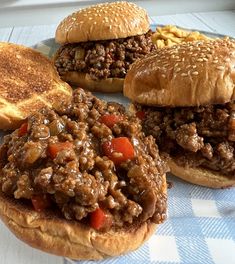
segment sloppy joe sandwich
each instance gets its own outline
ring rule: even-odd
[[[0,149],[1,164],[0,183],[0,217],[16,236],[30,245],[47,252],[76,259],[100,259],[112,256],[116,256],[138,248],[154,231],[157,225],[164,221],[166,214],[166,183],[165,174],[167,167],[164,161],[160,158],[154,138],[143,134],[139,120],[134,116],[128,116],[122,106],[116,103],[107,103],[98,99],[80,88],[74,91],[72,100],[63,104],[57,109],[44,108],[28,117],[26,122],[11,134],[5,136]]]
[[[63,20],[59,25],[56,31],[55,40],[62,45],[55,55],[55,65],[62,79],[73,85],[88,89],[92,91],[115,92],[122,91],[124,78],[130,66],[135,60],[143,57],[150,52],[155,49],[151,39],[152,33],[150,29],[149,19],[145,10],[133,3],[123,2],[116,2],[112,3],[104,3],[91,6],[74,13]]]
[[[72,90],[69,85],[61,80],[52,62],[40,53],[30,48],[19,45],[8,43],[0,42],[0,129],[12,129],[17,128],[28,115],[44,106],[52,107],[56,102],[66,100],[72,96]]]
[[[144,130],[155,137],[161,151],[169,154],[171,158],[169,165],[172,173],[181,178],[192,183],[214,188],[228,187],[235,184],[235,158],[234,153],[235,143],[235,107],[234,103],[235,95],[235,41],[228,39],[220,39],[207,42],[199,41],[163,49],[134,64],[128,74],[125,81],[124,94],[131,99],[136,102],[137,115],[142,118]]]

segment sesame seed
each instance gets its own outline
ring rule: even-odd
[[[224,66],[217,66],[216,69],[220,70],[224,70]]]
[[[166,78],[166,75],[164,74],[160,75],[164,78]]]
[[[214,60],[212,61],[214,64],[218,63],[218,60]]]
[[[184,77],[188,76],[188,74],[186,73],[182,73],[181,76]]]
[[[200,74],[196,71],[192,72],[192,75],[196,75]]]
[[[207,58],[203,58],[203,61],[208,61],[208,59]]]
[[[197,66],[196,65],[192,65],[192,67],[194,70]]]
[[[198,58],[197,61],[199,62],[203,62],[203,59],[202,58]]]

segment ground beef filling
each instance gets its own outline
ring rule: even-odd
[[[55,61],[55,64],[60,75],[64,75],[66,72],[75,71],[83,73],[88,73],[93,80],[96,80],[110,78],[124,78],[131,64],[137,59],[141,58],[155,49],[151,39],[152,32],[150,31],[145,34],[121,39],[101,41],[93,41],[81,43],[63,45],[57,52],[57,57]]]
[[[230,103],[222,105],[213,105],[200,107],[170,108],[161,108],[141,109],[146,113],[143,122],[144,131],[149,135],[153,135],[157,140],[157,142],[161,151],[165,151],[175,158],[175,161],[180,165],[194,167],[201,166],[216,171],[221,172],[222,174],[234,176],[235,168],[234,145],[235,139],[235,108],[233,103]]]
[[[149,220],[159,223],[165,219],[166,211],[166,194],[163,190],[166,183],[163,175],[167,169],[165,163],[159,156],[158,149],[152,136],[145,137],[141,130],[141,126],[137,118],[126,115],[124,107],[116,103],[106,103],[79,88],[74,92],[73,101],[69,104],[65,104],[56,110],[44,109],[30,116],[25,124],[9,135],[5,136],[0,152],[1,172],[0,181],[1,191],[18,199],[27,199],[32,200],[35,209],[42,210],[49,206],[59,209],[67,219],[75,219],[91,225],[91,220],[98,216],[98,222],[105,218],[105,225],[97,226],[97,221],[92,224],[97,230],[101,227],[106,230],[111,227],[120,227]],[[122,143],[117,146],[111,144],[116,143],[121,139]]]

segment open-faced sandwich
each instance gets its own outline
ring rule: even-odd
[[[154,231],[157,225],[164,221],[166,214],[166,184],[165,173],[167,168],[165,163],[159,156],[158,149],[152,136],[145,137],[141,130],[139,119],[134,116],[128,116],[122,106],[116,103],[107,103],[80,89],[76,89],[70,102],[62,103],[58,109],[44,108],[28,117],[19,129],[4,137],[3,143],[0,149],[0,217],[16,236],[30,245],[47,252],[76,259],[100,259],[112,256],[116,256],[138,248]]]

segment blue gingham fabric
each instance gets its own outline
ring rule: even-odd
[[[215,190],[194,185],[181,181],[181,180],[169,175],[167,179],[173,183],[173,188],[168,190],[168,217],[166,221],[160,225],[155,234],[142,246],[136,251],[123,256],[112,258],[102,261],[79,261],[65,260],[66,263],[79,264],[109,264],[113,263],[122,264],[138,264],[142,263],[163,264],[235,264],[235,188]],[[36,44],[34,48],[51,57],[58,47],[52,38]],[[121,94],[103,94],[98,96],[106,100],[117,101],[126,105],[128,104],[128,100],[124,98]],[[207,35],[218,37],[218,35],[212,35],[211,33]]]
[[[168,219],[162,224],[158,228],[155,234],[141,247],[136,251],[120,257],[117,257],[101,261],[97,261],[98,264],[138,264],[142,263],[161,264],[210,264],[214,263],[219,264],[235,264],[235,188],[215,190],[190,184],[179,179],[169,175],[167,179],[173,183],[173,188],[168,190]],[[68,263],[79,264],[94,264],[94,261],[75,261],[67,260]]]

